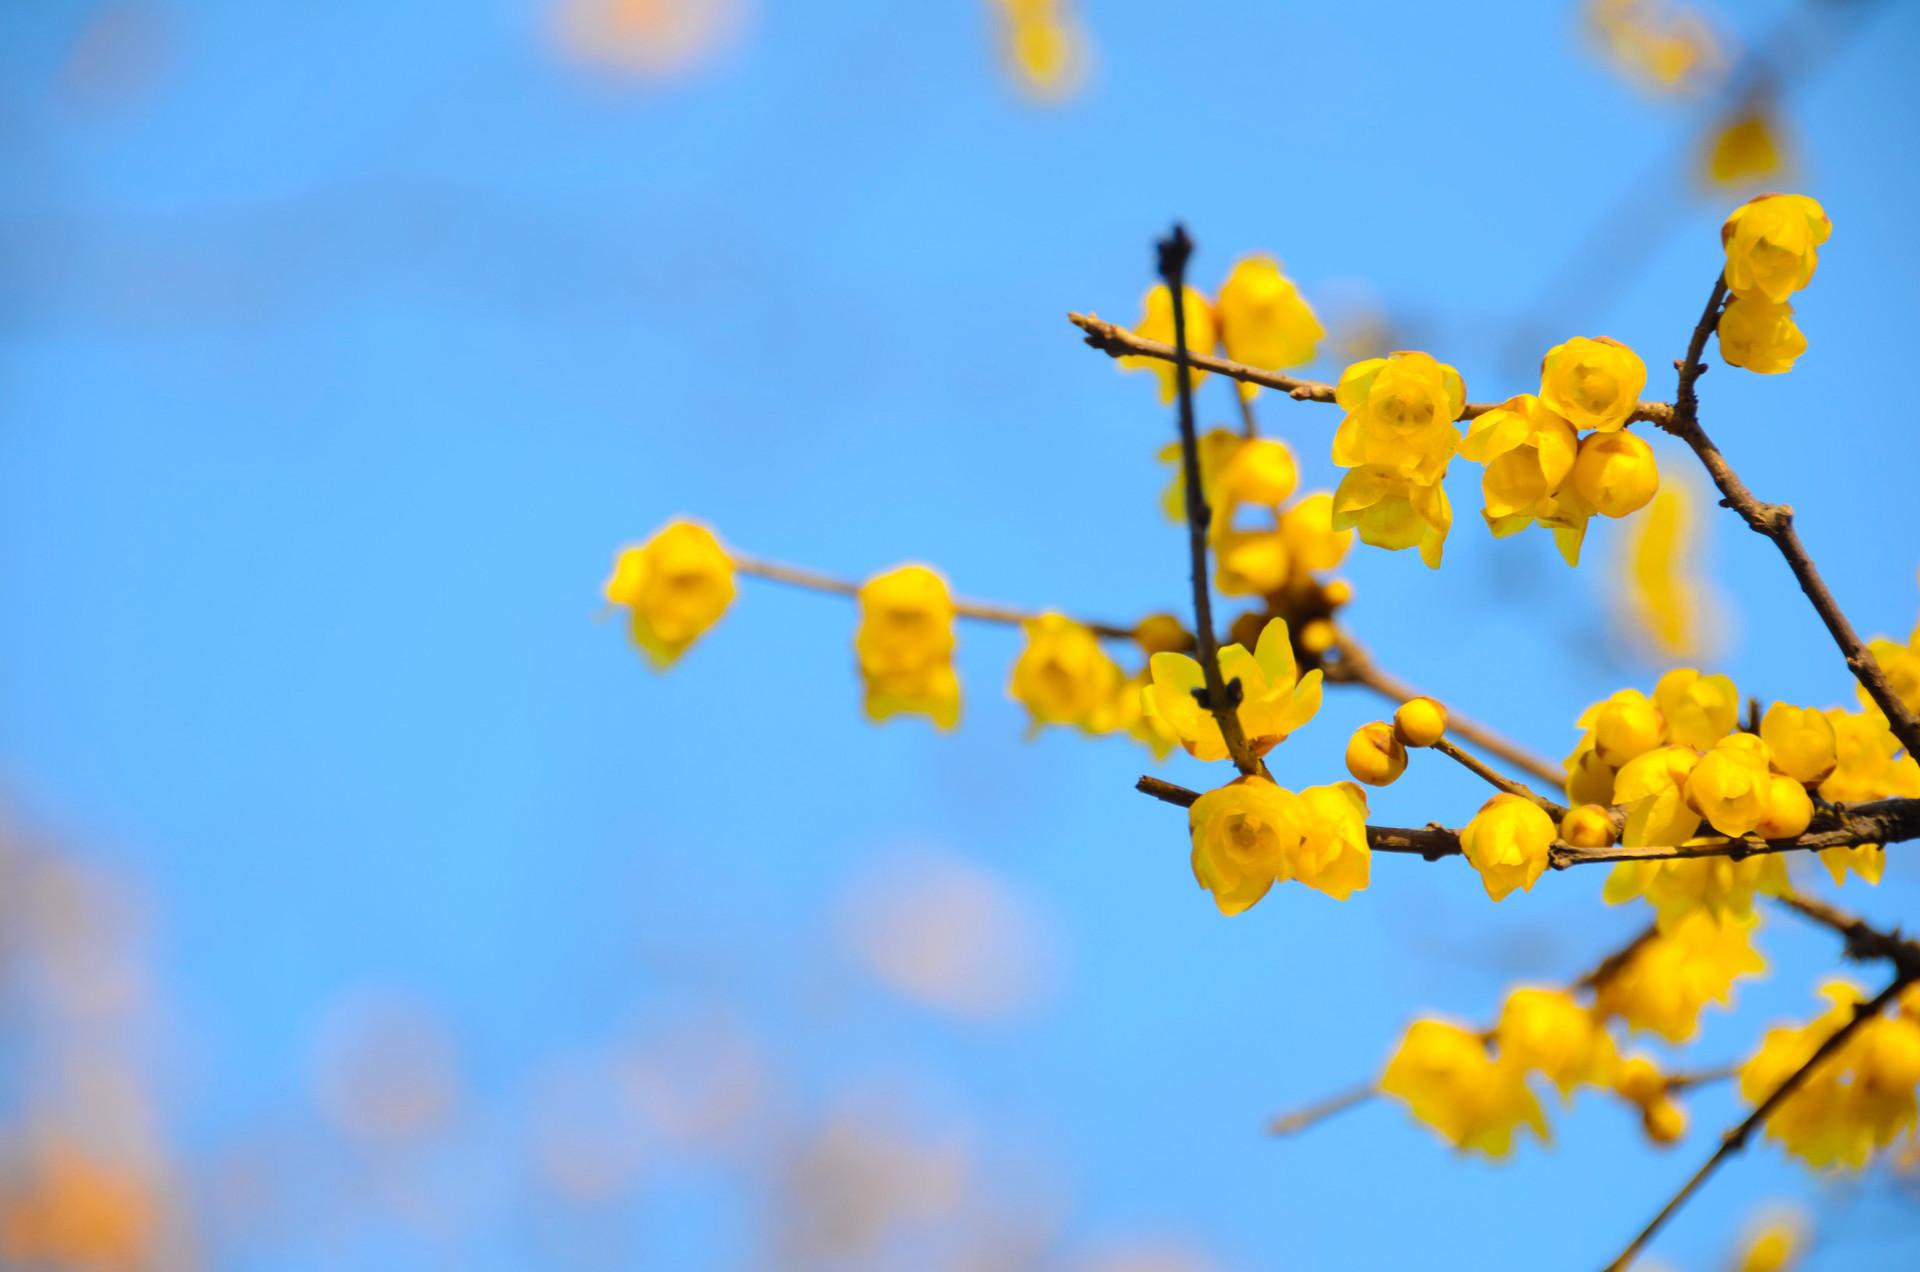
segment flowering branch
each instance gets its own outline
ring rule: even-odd
[[[1828,825],[1790,840],[1767,841],[1755,838],[1722,838],[1669,846],[1583,848],[1557,841],[1549,849],[1549,865],[1556,870],[1584,864],[1722,857],[1737,859],[1773,853],[1903,842],[1920,839],[1920,798],[1894,798],[1836,810]],[[1366,831],[1371,850],[1418,855],[1433,860],[1462,853],[1458,831],[1434,824],[1419,829],[1368,825]],[[1136,790],[1170,804],[1189,808],[1199,797],[1199,792],[1144,774],[1136,783]]]
[[[1910,755],[1920,756],[1920,722],[1893,690],[1877,660],[1861,640],[1820,575],[1793,526],[1794,511],[1789,505],[1762,503],[1747,488],[1699,423],[1696,383],[1706,369],[1702,360],[1706,341],[1715,328],[1729,289],[1724,272],[1717,276],[1706,307],[1693,332],[1685,359],[1677,364],[1679,375],[1677,397],[1670,412],[1661,418],[1648,417],[1662,429],[1687,444],[1700,459],[1723,496],[1721,504],[1735,511],[1752,530],[1772,540],[1843,654],[1849,668],[1890,723],[1890,727]]]
[[[1240,687],[1237,680],[1231,689],[1224,683],[1219,666],[1217,637],[1211,613],[1207,536],[1212,513],[1205,499],[1192,397],[1191,356],[1186,337],[1185,270],[1194,245],[1182,226],[1176,224],[1169,236],[1157,244],[1159,272],[1173,299],[1175,346],[1171,352],[1176,368],[1179,425],[1183,463],[1197,651],[1205,682],[1206,706],[1217,720],[1228,753],[1242,775],[1262,774],[1265,766],[1253,755],[1242,730],[1238,710]]]
[[[1239,381],[1276,389],[1297,400],[1333,404],[1335,400],[1335,386],[1324,382],[1298,378],[1219,357],[1190,351],[1187,362],[1193,367]],[[1085,343],[1113,357],[1141,356],[1174,362],[1180,355],[1176,348],[1151,340],[1092,315],[1070,312],[1067,319],[1085,333]],[[1628,419],[1651,422],[1665,428],[1675,409],[1670,403],[1639,401]],[[1459,418],[1471,419],[1499,407],[1501,403],[1467,403]]]

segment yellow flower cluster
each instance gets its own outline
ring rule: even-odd
[[[1505,1050],[1493,1055],[1484,1037],[1457,1024],[1434,1018],[1420,1018],[1411,1024],[1379,1079],[1378,1090],[1405,1103],[1416,1119],[1432,1128],[1457,1149],[1502,1159],[1512,1151],[1516,1130],[1525,1125],[1543,1142],[1550,1137],[1538,1099],[1528,1084],[1526,1064]]]
[[[1552,530],[1562,555],[1570,565],[1577,564],[1589,521],[1595,515],[1621,519],[1645,507],[1659,488],[1658,468],[1650,446],[1626,428],[1646,383],[1646,365],[1629,347],[1608,338],[1575,337],[1552,348],[1543,359],[1540,393],[1519,395],[1475,418],[1459,450],[1463,457],[1483,465],[1483,515],[1495,537],[1506,537],[1536,523]]]
[[[1742,977],[1762,975],[1768,966],[1752,942],[1760,917],[1756,914],[1716,921],[1711,915],[1701,912],[1686,915],[1640,944],[1597,985],[1596,1008],[1604,1017],[1620,1019],[1629,1029],[1654,1033],[1674,1044],[1689,1042],[1697,1033],[1701,1011],[1709,1002],[1731,1007],[1733,983]]]
[[[1318,668],[1299,676],[1287,623],[1277,618],[1267,622],[1251,654],[1237,643],[1219,649],[1219,669],[1223,683],[1239,681],[1237,716],[1254,755],[1263,755],[1309,721],[1320,707],[1323,675]],[[1150,682],[1140,694],[1144,711],[1196,758],[1209,761],[1229,758],[1217,718],[1195,695],[1207,692],[1201,663],[1181,653],[1161,652],[1149,659]]]
[[[1916,1125],[1916,1086],[1920,1086],[1920,990],[1909,986],[1893,1013],[1884,1013],[1862,1024],[1765,1120],[1766,1135],[1781,1142],[1787,1152],[1818,1168],[1838,1166],[1859,1169],[1903,1132],[1912,1132]],[[1856,986],[1836,979],[1821,988],[1831,1008],[1807,1025],[1774,1028],[1765,1035],[1757,1053],[1741,1068],[1741,1096],[1755,1106],[1766,1100],[1853,1016],[1863,996]]]
[[[1341,901],[1368,886],[1371,853],[1366,836],[1367,805],[1364,794],[1350,782],[1311,787],[1292,793],[1264,777],[1248,776],[1202,795],[1190,808],[1193,873],[1201,886],[1211,892],[1222,914],[1240,914],[1260,900],[1276,882],[1296,881]]]
[[[1217,307],[1198,288],[1185,287],[1183,309],[1189,351],[1208,355],[1223,347],[1228,358],[1265,370],[1281,370],[1312,362],[1324,331],[1315,313],[1273,257],[1258,253],[1238,261],[1219,290]],[[1162,284],[1151,287],[1144,296],[1142,321],[1133,329],[1137,336],[1171,346],[1175,344],[1174,307],[1169,289]],[[1151,369],[1159,379],[1162,402],[1171,402],[1177,394],[1177,369],[1173,361],[1130,354],[1118,359],[1123,369]],[[1258,393],[1258,386],[1242,384],[1239,391],[1249,399]],[[1192,373],[1195,388],[1207,374],[1195,368]]]
[[[630,637],[655,668],[667,668],[724,615],[737,592],[732,561],[710,529],[691,521],[677,520],[666,525],[645,543],[620,550],[602,592],[608,604],[628,609]]]
[[[1817,267],[1817,249],[1830,235],[1831,223],[1820,204],[1804,195],[1772,194],[1758,197],[1738,207],[1723,225],[1722,238],[1726,256],[1725,279],[1732,296],[1718,322],[1721,353],[1729,364],[1767,375],[1786,372],[1808,345],[1794,321],[1790,295],[1808,285]]]

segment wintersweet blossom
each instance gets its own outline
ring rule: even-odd
[[[1379,1091],[1405,1103],[1415,1118],[1433,1129],[1457,1149],[1502,1159],[1511,1153],[1516,1130],[1525,1125],[1543,1142],[1550,1137],[1538,1100],[1527,1084],[1525,1067],[1511,1058],[1490,1056],[1485,1042],[1476,1033],[1444,1020],[1421,1017],[1410,1025],[1379,1080]]]
[[[1609,337],[1575,337],[1551,348],[1542,360],[1540,400],[1545,407],[1565,419],[1577,430],[1616,431],[1625,425],[1636,407],[1647,376],[1645,364],[1631,348]]]
[[[1458,371],[1422,352],[1400,352],[1348,366],[1336,386],[1336,402],[1347,412],[1333,438],[1332,455],[1335,463],[1347,468],[1370,468],[1423,485],[1437,483],[1459,445],[1461,434],[1455,423],[1465,406],[1465,385]]]
[[[1230,644],[1218,650],[1222,683],[1240,681],[1238,715],[1253,754],[1263,755],[1310,720],[1320,707],[1323,675],[1318,668],[1299,676],[1286,621],[1274,618],[1265,626],[1251,655],[1242,645]],[[1223,760],[1229,755],[1217,719],[1194,695],[1205,692],[1205,675],[1198,661],[1181,653],[1161,652],[1150,658],[1151,683],[1141,695],[1145,712],[1159,720],[1194,757],[1204,760]]]
[[[1675,1044],[1688,1042],[1698,1033],[1700,1012],[1708,1003],[1730,1008],[1736,980],[1765,974],[1768,965],[1754,947],[1753,936],[1760,922],[1757,913],[1718,920],[1703,912],[1684,916],[1634,948],[1596,987],[1596,1009],[1604,1016],[1620,1018],[1630,1029],[1654,1033]]]
[[[1529,892],[1546,868],[1557,831],[1552,817],[1532,801],[1516,795],[1501,793],[1488,800],[1460,833],[1461,848],[1468,861],[1478,871],[1489,897],[1497,903],[1517,888]]]
[[[1124,675],[1117,663],[1106,653],[1093,631],[1057,612],[1047,612],[1022,624],[1027,643],[1011,669],[1009,695],[1027,708],[1033,733],[1045,725],[1073,725],[1093,732],[1104,708],[1114,699]]]
[[[1722,313],[1717,328],[1721,354],[1729,364],[1760,374],[1779,374],[1789,371],[1808,346],[1806,338],[1795,322],[1793,305],[1785,301],[1773,302],[1758,293],[1733,297]]]
[[[1804,195],[1772,194],[1757,197],[1735,209],[1721,229],[1726,257],[1725,278],[1735,296],[1758,295],[1778,304],[1809,284],[1817,267],[1817,248],[1829,238],[1832,224],[1819,203]]]
[[[1143,317],[1134,330],[1134,335],[1169,346],[1176,346],[1175,312],[1171,292],[1164,284],[1156,284],[1147,291],[1143,299]],[[1210,353],[1218,343],[1218,330],[1214,309],[1205,296],[1193,287],[1183,289],[1183,310],[1186,329],[1186,346],[1190,353]],[[1171,403],[1178,394],[1178,368],[1175,361],[1141,355],[1126,355],[1118,359],[1120,366],[1128,370],[1147,369],[1159,379],[1160,401]],[[1190,383],[1195,388],[1207,378],[1207,373],[1189,365]]]
[[[617,556],[612,573],[602,587],[607,603],[629,609],[631,638],[656,669],[669,666],[722,617],[737,594],[732,561],[710,529],[693,521],[677,520],[667,524],[643,544],[625,548]]]
[[[943,577],[925,565],[909,564],[873,577],[859,588],[860,623],[855,636],[855,651],[865,683],[865,705],[868,717],[878,722],[899,714],[925,714],[944,730],[957,726],[960,712],[960,688],[952,661],[955,643],[953,598]]]
[[[1268,255],[1251,255],[1237,262],[1219,292],[1216,314],[1226,355],[1236,361],[1269,370],[1297,367],[1312,361],[1325,332],[1311,306],[1302,298],[1294,282],[1281,272],[1280,263]],[[1258,386],[1243,383],[1240,390],[1250,398],[1258,392]]]

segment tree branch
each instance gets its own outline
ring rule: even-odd
[[[1760,502],[1745,485],[1700,424],[1696,383],[1706,369],[1702,360],[1707,339],[1715,327],[1728,291],[1724,273],[1717,277],[1706,306],[1690,340],[1686,358],[1678,364],[1679,378],[1677,397],[1670,414],[1652,422],[1688,445],[1700,459],[1722,495],[1722,505],[1735,511],[1752,530],[1772,540],[1841,651],[1850,670],[1889,721],[1891,729],[1910,755],[1920,756],[1920,722],[1898,697],[1872,653],[1866,648],[1822,578],[1793,526],[1794,511],[1789,505]]]
[[[1500,791],[1528,800],[1544,810],[1558,822],[1567,812],[1566,808],[1550,798],[1537,793],[1524,784],[1504,776],[1442,737],[1427,748],[1449,757]]]
[[[1218,722],[1227,751],[1242,775],[1262,774],[1264,766],[1253,754],[1243,733],[1238,712],[1238,682],[1230,692],[1219,669],[1217,636],[1211,610],[1207,536],[1211,517],[1201,475],[1197,431],[1193,409],[1192,362],[1187,340],[1184,298],[1186,267],[1194,247],[1183,226],[1176,224],[1168,237],[1157,242],[1158,270],[1170,294],[1174,318],[1175,346],[1172,352],[1178,391],[1178,420],[1182,449],[1197,651],[1204,678],[1207,708]]]

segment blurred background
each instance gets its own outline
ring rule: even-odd
[[[1540,351],[1570,334],[1613,334],[1643,352],[1661,397],[1720,260],[1718,222],[1757,188],[1812,193],[1835,222],[1816,285],[1795,299],[1812,350],[1783,378],[1716,367],[1703,383],[1707,424],[1761,497],[1792,501],[1808,544],[1863,633],[1905,635],[1920,609],[1906,377],[1920,304],[1912,151],[1920,9],[1869,0],[1465,6],[1390,2],[471,0],[461,3],[19,0],[0,8],[0,1262],[23,1268],[844,1268],[1189,1272],[1298,1268],[1591,1266],[1619,1248],[1738,1116],[1725,1085],[1698,1094],[1691,1137],[1660,1155],[1617,1102],[1586,1098],[1504,1165],[1464,1159],[1384,1102],[1286,1142],[1261,1134],[1267,1117],[1373,1073],[1416,1011],[1489,1019],[1509,982],[1566,980],[1643,922],[1599,904],[1600,873],[1558,875],[1494,908],[1470,870],[1386,858],[1350,903],[1291,888],[1229,921],[1191,881],[1181,816],[1130,791],[1149,758],[1129,741],[1025,732],[1004,687],[1017,632],[962,630],[963,728],[863,722],[844,601],[744,581],[735,611],[667,677],[649,673],[596,593],[615,548],[684,513],[746,550],[855,577],[913,558],[938,564],[962,594],[1119,620],[1184,603],[1185,540],[1156,510],[1172,416],[1064,322],[1069,308],[1134,321],[1158,233],[1183,218],[1208,289],[1246,252],[1277,253],[1331,329],[1318,374],[1384,348],[1423,347],[1460,367],[1479,400],[1531,388]],[[1846,672],[1774,552],[1697,495],[1652,546],[1597,525],[1578,573],[1538,533],[1492,542],[1460,475],[1446,568],[1357,548],[1349,620],[1383,666],[1557,758],[1586,702],[1690,659],[1770,701],[1852,703]],[[1891,1172],[1821,1182],[1765,1146],[1731,1165],[1654,1247],[1667,1268],[1721,1268],[1767,1206],[1810,1215],[1813,1268],[1915,1267],[1915,1183]],[[1709,1019],[1693,1060],[1735,1060],[1772,1021],[1809,1014],[1835,942],[1779,921],[1761,936],[1775,973]],[[1419,764],[1373,804],[1381,822],[1462,821],[1484,796],[1461,772]],[[1341,689],[1285,755],[1302,782],[1334,780],[1347,734],[1381,705]],[[1266,399],[1262,422],[1299,451],[1308,487],[1332,485],[1329,411]],[[1898,848],[1877,891],[1850,881],[1840,900],[1887,922],[1920,914],[1920,865]],[[1202,389],[1205,423],[1235,409],[1218,380]],[[1184,756],[1157,770],[1192,785],[1207,777]]]

